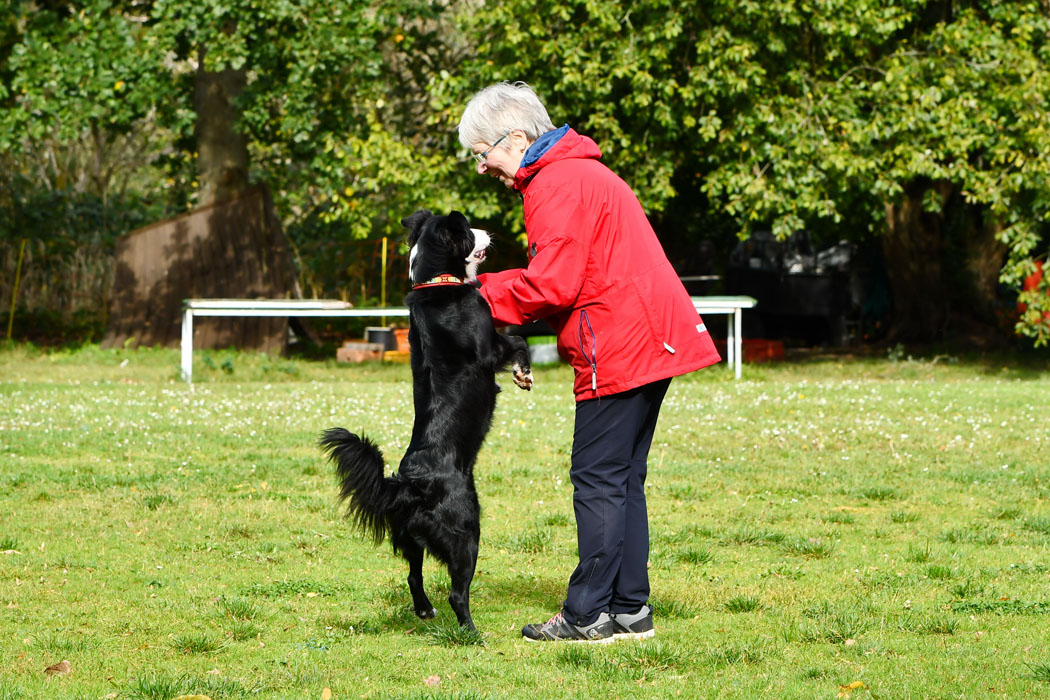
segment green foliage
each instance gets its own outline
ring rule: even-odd
[[[1008,3],[980,0],[961,2],[838,0],[814,5],[759,0],[673,3],[655,0],[627,7],[613,0],[525,3],[517,0],[465,18],[464,32],[483,38],[477,58],[438,84],[443,94],[464,94],[479,85],[501,79],[527,79],[545,96],[556,121],[566,120],[596,138],[606,153],[606,161],[638,190],[647,209],[660,212],[676,197],[705,201],[735,218],[742,233],[769,226],[779,238],[806,228],[826,231],[837,238],[883,233],[887,228],[887,208],[916,197],[925,211],[944,220],[949,208],[977,212],[1009,252],[1001,280],[1016,289],[1035,258],[1045,255],[1050,207],[1050,174],[1048,34],[1050,18],[1037,0]],[[1018,327],[1040,344],[1050,339],[1050,327],[1040,314],[1050,306],[1046,283],[1022,299],[1032,305]],[[522,14],[543,18],[534,22],[516,22]],[[914,229],[908,235],[918,238],[935,235]]]
[[[261,4],[248,1],[213,0],[191,4],[175,1],[158,2],[154,8],[155,32],[183,63],[202,59],[204,70],[246,70],[249,82],[239,101],[243,130],[250,135],[255,177],[271,185],[279,208],[304,216],[316,213],[324,223],[335,224],[328,234],[352,238],[398,231],[401,215],[429,201],[427,183],[442,177],[451,168],[449,154],[425,150],[420,123],[404,124],[386,121],[388,101],[394,110],[412,96],[402,95],[388,81],[407,42],[409,51],[434,51],[432,36],[420,28],[435,22],[435,11],[416,3],[350,3],[320,4],[298,0]],[[436,208],[448,207],[453,201],[444,198],[431,203]]]
[[[92,0],[82,5],[14,3],[0,27],[0,213],[0,238],[25,236],[66,246],[51,253],[55,277],[66,278],[71,246],[83,246],[86,229],[103,255],[110,254],[113,237],[196,204],[194,125],[198,118],[194,92],[197,71],[242,71],[248,84],[238,100],[240,127],[249,137],[252,179],[267,183],[303,266],[309,291],[333,296],[348,273],[344,244],[359,237],[401,234],[400,217],[418,207],[467,209],[459,189],[442,184],[462,177],[464,163],[453,157],[452,134],[434,130],[434,110],[425,88],[435,71],[453,70],[469,44],[446,24],[447,11],[413,2],[320,4],[296,0],[268,3],[234,0],[131,2],[123,0]],[[47,273],[43,255],[36,256],[33,269]],[[30,307],[45,305],[30,295]]]
[[[476,90],[496,80],[526,80],[538,88],[556,122],[568,122],[600,143],[607,163],[634,187],[650,215],[666,224],[669,238],[709,236],[711,228],[770,229],[780,237],[805,228],[827,238],[865,238],[887,233],[890,211],[913,207],[910,238],[935,241],[931,255],[945,259],[947,282],[961,276],[975,253],[965,232],[941,245],[939,229],[990,232],[999,247],[988,255],[1002,282],[1016,290],[1047,252],[1050,211],[1050,42],[1050,21],[1042,1],[834,0],[817,4],[739,0],[624,3],[608,0],[419,3],[402,0],[381,3],[230,0],[133,2],[129,0],[41,3],[14,0],[0,28],[0,236],[28,235],[76,245],[83,222],[103,244],[130,227],[195,204],[194,78],[198,70],[243,72],[247,84],[237,103],[251,156],[251,178],[268,184],[303,266],[322,265],[316,290],[331,294],[338,276],[350,274],[339,253],[351,239],[400,234],[399,218],[417,207],[460,208],[479,223],[520,234],[520,214],[497,184],[476,176],[454,137],[462,107]],[[1026,306],[1017,329],[1039,345],[1050,340],[1050,279],[1019,296]]]
[[[78,138],[86,130],[95,130],[100,136],[107,132],[129,132],[157,104],[166,98],[165,82],[157,71],[150,45],[143,40],[146,17],[132,16],[132,3],[107,0],[89,0],[76,6],[57,3],[42,8],[27,2],[15,3],[14,40],[4,69],[10,79],[4,101],[15,109],[6,110],[0,118],[0,148],[4,151],[49,140],[66,141]]]

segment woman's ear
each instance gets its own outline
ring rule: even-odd
[[[510,134],[508,138],[511,144],[510,149],[512,151],[516,151],[523,154],[531,144],[529,141],[527,136],[523,130],[519,129],[515,129]]]

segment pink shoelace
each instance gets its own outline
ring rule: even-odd
[[[555,615],[543,625],[544,628],[549,627],[562,622],[564,618],[563,612],[560,612]]]

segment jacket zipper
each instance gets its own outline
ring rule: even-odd
[[[586,310],[581,310],[578,329],[578,337],[581,353],[590,366],[592,371],[591,384],[592,391],[597,392],[597,374],[596,351],[596,338]],[[591,339],[591,351],[589,359],[585,348],[583,332],[584,323],[586,323]]]

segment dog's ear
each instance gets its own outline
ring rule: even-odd
[[[474,244],[474,236],[468,219],[459,211],[451,210],[445,220],[447,231],[452,234],[449,238],[452,249],[458,257],[465,258],[473,252]]]
[[[412,230],[418,228],[422,222],[432,217],[433,213],[427,209],[421,209],[408,216],[401,219],[401,225],[405,228]]]
[[[460,226],[469,229],[470,225],[469,220],[462,213],[457,210],[451,210],[448,215],[451,224],[455,226]]]
[[[429,210],[423,209],[401,219],[401,223],[404,228],[408,229],[408,242],[409,246],[414,245],[419,235],[419,232],[424,222],[433,217],[433,213]]]

